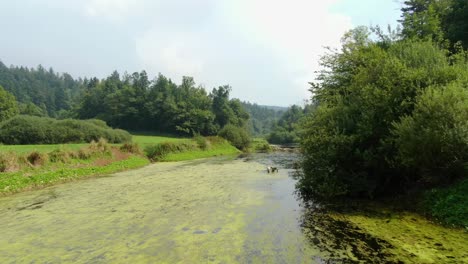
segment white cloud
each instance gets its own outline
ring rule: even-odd
[[[85,15],[92,17],[102,17],[109,20],[114,21],[122,21],[134,11],[142,2],[141,0],[87,0],[84,9]]]
[[[188,76],[198,76],[203,70],[203,59],[196,55],[200,53],[197,50],[197,39],[189,34],[173,34],[167,33],[163,34],[158,31],[152,31],[150,30],[137,39],[136,44],[136,48],[137,54],[144,68],[153,73],[160,72],[166,75],[175,77]]]
[[[190,75],[209,88],[228,83],[233,86],[233,95],[238,97],[266,104],[288,104],[297,103],[308,97],[308,81],[313,81],[315,77],[314,72],[319,69],[318,62],[319,58],[324,52],[323,46],[338,46],[343,33],[352,27],[350,18],[330,11],[332,6],[340,0],[324,0],[320,1],[302,0],[239,0],[225,1],[203,0],[154,0],[88,0],[86,7],[87,16],[102,17],[114,21],[121,21],[126,18],[138,17],[139,24],[135,27],[135,53],[142,68],[153,74],[160,72],[174,79],[179,79],[185,75]]]

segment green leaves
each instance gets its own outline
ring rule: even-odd
[[[328,69],[324,70],[313,90],[318,108],[306,118],[301,140],[304,154],[303,167],[304,173],[299,179],[298,187],[308,196],[323,198],[331,198],[344,195],[374,197],[380,195],[397,193],[427,183],[434,184],[449,183],[467,173],[462,166],[468,162],[468,103],[467,99],[468,65],[463,55],[454,55],[456,62],[452,63],[447,51],[440,48],[432,41],[400,40],[384,47],[369,40],[362,40],[362,30],[347,36],[355,39],[348,40],[345,44],[351,47],[325,56],[324,60]]]
[[[1,85],[0,87],[0,122],[4,121],[18,114],[19,112],[18,106],[15,98],[12,94],[7,92]]]

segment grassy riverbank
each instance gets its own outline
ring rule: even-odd
[[[0,152],[0,195],[4,195],[32,189],[42,188],[54,184],[69,181],[87,177],[97,176],[140,167],[148,164],[149,162],[146,158],[138,154],[138,148],[133,152],[122,147],[112,146],[103,140],[82,146],[77,150],[70,150],[70,148],[59,148],[46,152],[45,151],[46,147],[40,148],[43,152],[35,150],[28,153],[23,146],[18,146],[18,151]]]
[[[53,184],[75,180],[88,177],[103,175],[144,166],[153,161],[182,161],[226,155],[235,155],[241,152],[224,139],[217,137],[210,137],[182,138],[162,136],[155,136],[133,135],[133,144],[109,144],[105,141],[95,142],[88,144],[26,145],[0,145],[0,195],[5,195],[26,190],[42,188]]]

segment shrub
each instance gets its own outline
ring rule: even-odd
[[[250,137],[246,129],[234,126],[234,125],[229,124],[219,131],[218,135],[223,138],[227,140],[234,146],[239,149],[243,150],[247,148],[250,144]]]
[[[26,158],[29,163],[34,166],[42,166],[48,163],[49,162],[49,158],[48,154],[39,152],[38,151],[34,151],[29,154],[28,154]]]
[[[143,153],[140,147],[137,143],[124,143],[120,148],[120,150],[124,152],[131,153],[135,154],[140,155]]]
[[[83,147],[79,149],[74,156],[79,159],[85,160],[90,159],[93,155],[94,154],[92,150],[88,147]]]
[[[269,145],[268,142],[263,142],[257,145],[256,146],[255,150],[260,152],[264,152],[268,153],[272,151],[272,147],[271,149],[270,143]]]
[[[19,163],[17,154],[13,152],[1,152],[0,155],[0,172],[10,172],[17,171],[19,168]]]
[[[200,149],[205,150],[209,149],[210,145],[210,143],[207,139],[202,136],[198,135],[197,134],[194,138],[194,140],[197,144]]]
[[[69,162],[71,157],[70,152],[64,150],[58,149],[48,153],[50,161],[55,163],[60,162],[65,163]]]
[[[164,142],[155,145],[151,145],[146,147],[145,150],[147,156],[150,160],[155,161],[159,161],[163,159],[164,157],[170,153],[176,153],[193,150],[198,148],[191,142]]]
[[[107,140],[103,138],[98,138],[100,139],[96,142],[97,141],[91,141],[89,147],[93,152],[98,153],[109,153],[111,148]]]
[[[465,180],[446,188],[433,189],[429,191],[426,191],[424,198],[424,209],[433,217],[445,224],[462,227],[468,227],[468,179]]]
[[[433,184],[448,183],[466,174],[464,166],[468,163],[468,88],[458,83],[454,83],[443,88],[432,87],[427,89],[422,95],[417,98],[415,108],[412,115],[403,117],[400,121],[393,124],[394,128],[393,133],[398,151],[397,161],[404,167],[416,172],[417,177],[414,181],[422,180],[427,183]]]
[[[104,122],[96,120],[72,120],[74,119],[58,120],[44,117],[28,116],[17,116],[4,122],[0,123],[0,142],[7,144],[53,144],[76,143],[91,142],[92,140],[97,141],[102,137],[111,143],[119,143],[131,141],[131,135],[127,132],[123,130],[109,128]]]
[[[297,143],[299,142],[299,138],[295,132],[290,132],[284,129],[276,129],[276,130],[269,134],[267,138],[268,142],[272,143],[273,144],[286,144]]]
[[[215,145],[220,144],[222,144],[226,142],[227,141],[223,138],[218,136],[210,136],[206,137],[206,138],[210,143]]]

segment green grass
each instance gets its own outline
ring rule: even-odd
[[[238,154],[242,152],[227,142],[221,142],[223,143],[212,144],[209,149],[205,150],[197,149],[179,153],[170,153],[165,156],[161,161],[177,161],[192,160],[196,159],[212,157],[226,155],[233,155]]]
[[[43,152],[50,152],[57,149],[68,150],[77,150],[84,146],[86,146],[89,144],[84,143],[80,144],[61,144],[39,145],[0,145],[0,152],[7,152],[11,151],[20,154],[29,153],[34,151]],[[166,136],[156,136],[136,135],[132,135],[132,141],[139,144],[143,148],[148,145],[161,143],[164,142],[178,142],[186,140],[191,140],[186,138],[181,138]],[[115,146],[121,144],[109,144]]]
[[[271,152],[272,150],[269,143],[268,142],[265,138],[253,138],[250,145],[248,149],[249,152]]]
[[[132,156],[125,160],[114,162],[105,166],[96,166],[96,165],[78,168],[71,168],[65,164],[60,168],[52,170],[46,168],[29,171],[33,175],[29,176],[25,176],[25,171],[21,171],[13,173],[2,173],[0,176],[0,195],[4,195],[19,192],[24,190],[42,188],[57,183],[65,182],[88,177],[103,175],[140,167],[147,165],[149,162],[147,158],[136,156]]]
[[[133,135],[132,137],[132,141],[139,144],[142,148],[143,148],[148,145],[156,144],[164,142],[179,142],[189,140],[191,139],[186,138],[181,138],[165,136],[157,136],[137,135]]]
[[[84,146],[86,146],[89,144],[53,144],[49,145],[0,145],[0,152],[7,152],[11,151],[20,154],[29,153],[34,151],[43,152],[50,152],[57,149],[70,150],[77,150]]]

